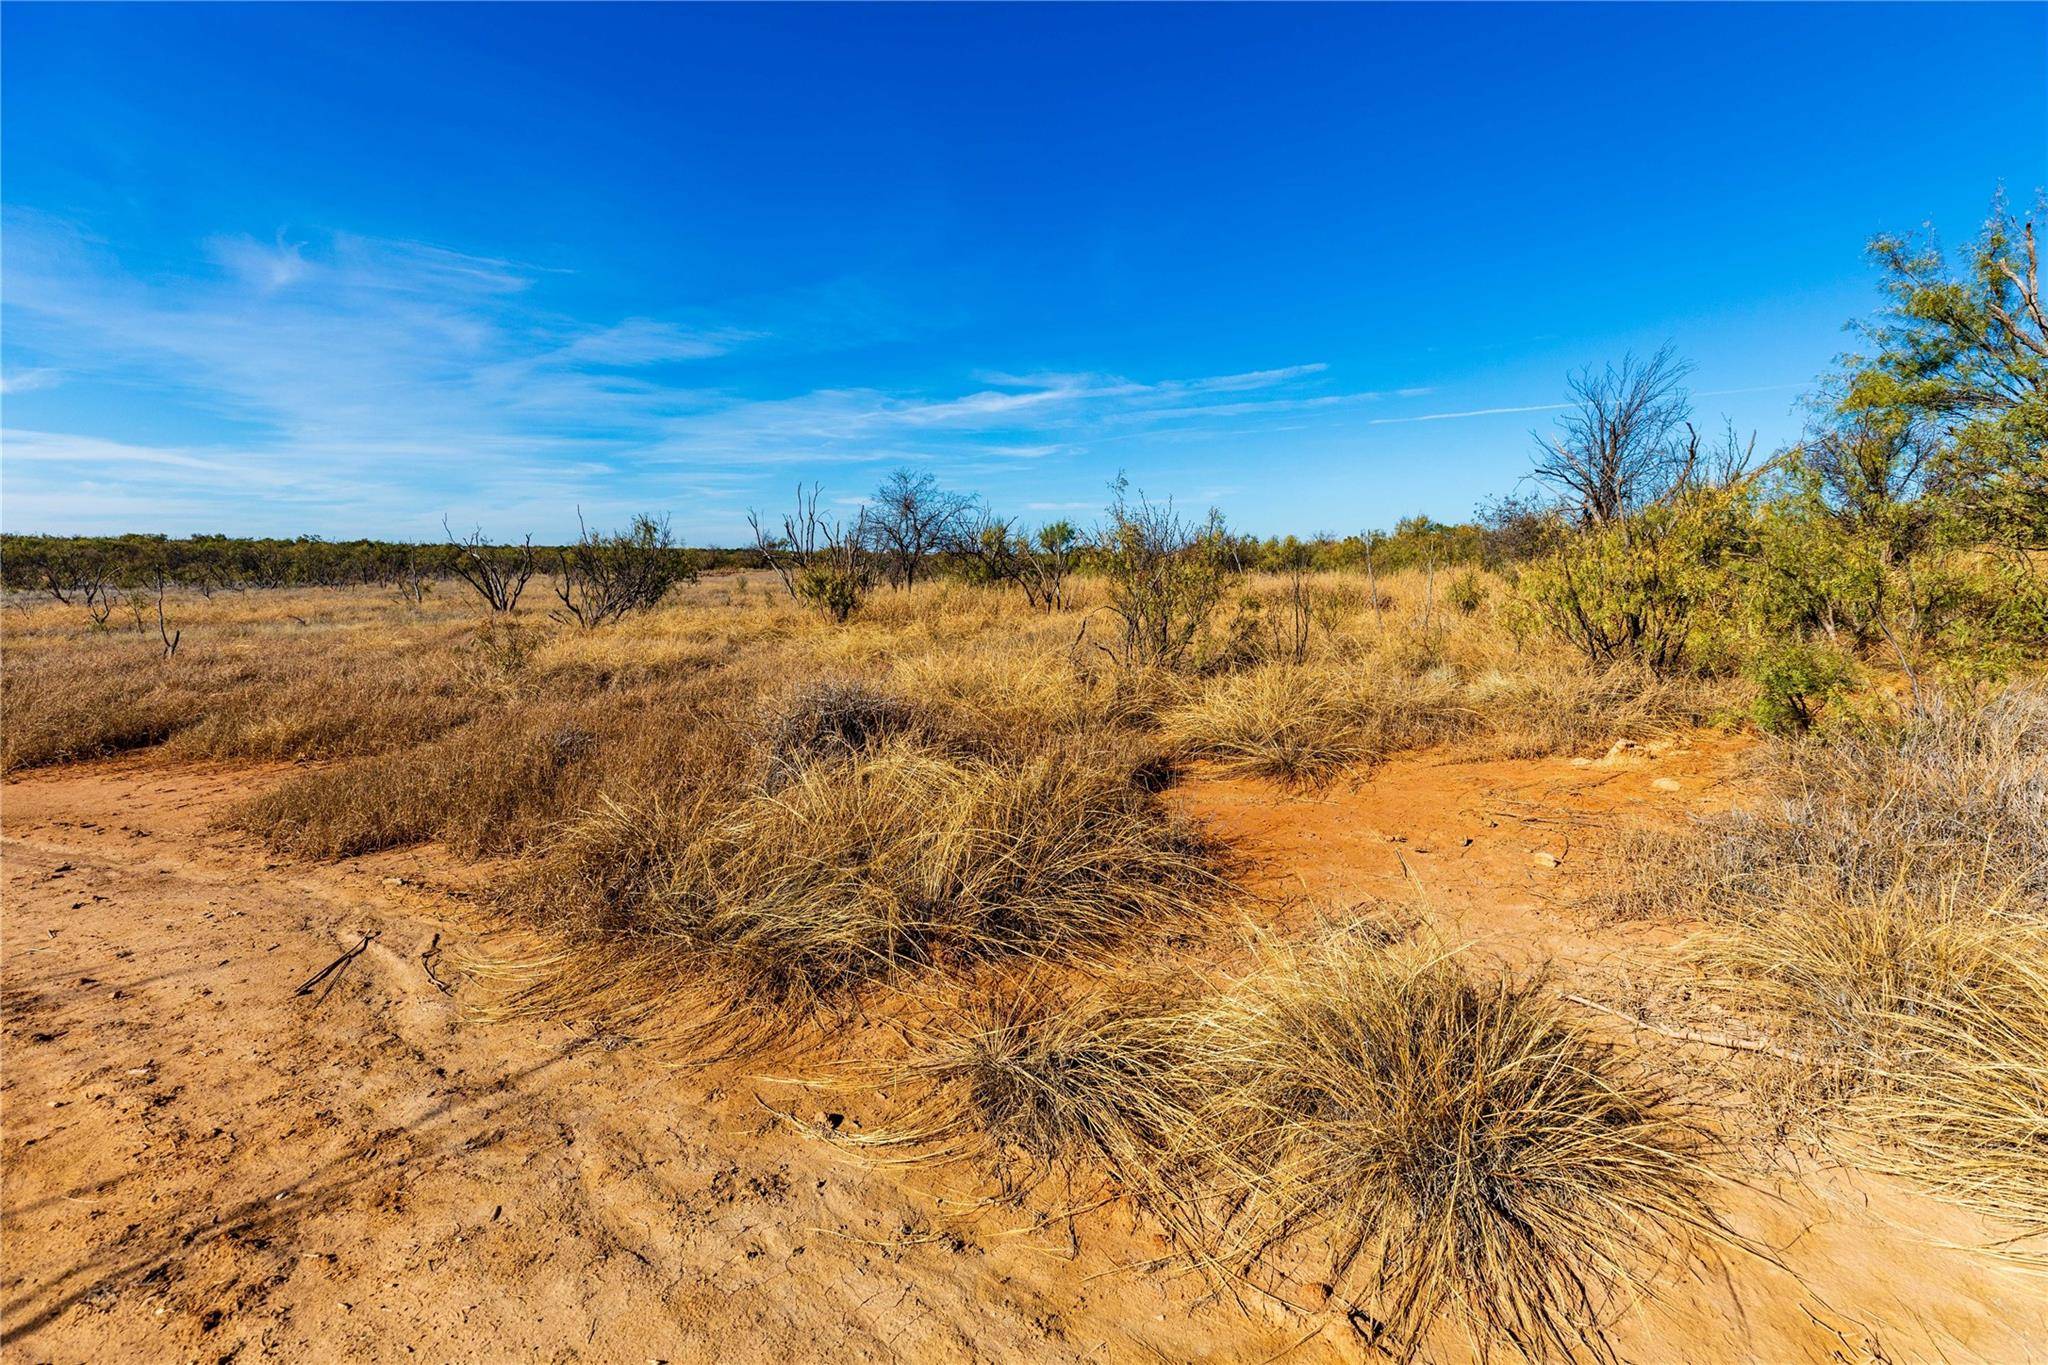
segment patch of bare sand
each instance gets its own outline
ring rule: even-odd
[[[211,833],[213,815],[272,773],[128,761],[36,773],[4,787],[4,1249],[0,1309],[7,1359],[1178,1360],[1358,1359],[1364,1345],[1347,1320],[1216,1299],[1197,1277],[1119,1270],[1165,1250],[1153,1231],[1116,1205],[1038,1229],[1020,1209],[942,1220],[941,1202],[974,1184],[970,1173],[872,1164],[775,1118],[762,1101],[850,1133],[881,1122],[863,1100],[774,1083],[737,1066],[676,1071],[645,1050],[572,1022],[481,1025],[436,986],[420,955],[474,935],[463,897],[484,873],[421,849],[320,866],[280,865],[246,840]],[[1724,755],[1704,740],[1688,753],[1611,769],[1403,760],[1313,798],[1198,778],[1173,797],[1257,859],[1270,888],[1293,883],[1327,903],[1424,887],[1434,914],[1510,962],[1557,955],[1594,978],[1657,948],[1576,924],[1560,888],[1608,821],[1641,801],[1726,800],[1713,784]],[[1736,1221],[1789,1269],[1748,1257],[1686,1278],[1668,1305],[1624,1324],[1616,1342],[1628,1360],[2038,1359],[2048,1355],[2043,1281],[1943,1244],[1982,1241],[1984,1228],[1895,1184],[1814,1167],[1733,1201]],[[292,992],[365,935],[375,936],[329,991]],[[1557,870],[1530,861],[1538,845],[1562,854]],[[1677,796],[1648,786],[1654,775],[1680,779]]]

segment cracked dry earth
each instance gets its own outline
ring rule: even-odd
[[[254,843],[213,830],[217,814],[280,772],[122,760],[31,773],[4,785],[4,1192],[0,1324],[6,1361],[455,1360],[1348,1360],[1369,1354],[1342,1317],[1218,1299],[1198,1277],[1123,1270],[1162,1252],[1155,1233],[1115,1204],[1046,1228],[1015,1208],[942,1218],[968,1173],[869,1163],[819,1135],[879,1123],[853,1100],[729,1067],[677,1070],[646,1049],[569,1023],[483,1023],[463,1011],[460,969],[442,954],[476,938],[465,892],[490,871],[415,849],[323,865],[277,864]],[[1964,1249],[1996,1232],[1885,1180],[1806,1161],[1730,1194],[1730,1219],[1775,1255],[1702,1266],[1615,1336],[1626,1360],[2024,1360],[2048,1358],[2048,1282]],[[1556,956],[1574,983],[1609,996],[1662,946],[1652,930],[1604,940],[1557,907],[1578,851],[1551,870],[1530,853],[1670,797],[1644,770],[1589,771],[1558,760],[1458,765],[1423,757],[1312,798],[1197,777],[1172,798],[1246,849],[1269,886],[1334,904],[1420,885],[1446,928],[1507,961]],[[1723,800],[1709,744],[1659,761],[1686,801]],[[368,936],[364,949],[304,995],[295,989]]]

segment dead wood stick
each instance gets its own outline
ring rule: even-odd
[[[444,995],[452,995],[452,988],[439,977],[435,970],[432,959],[439,953],[440,931],[436,931],[429,945],[419,956],[428,979]]]
[[[1763,1054],[1803,1065],[1810,1060],[1804,1056],[1766,1043],[1693,1030],[1662,1026],[1582,996],[1559,991],[1560,998],[1621,1019],[1636,1027],[1674,1040],[1704,1044],[1725,1049]]]
[[[328,981],[328,985],[316,1003],[322,1003],[338,982],[348,966],[367,949],[370,942],[377,937],[377,933],[364,933],[360,942],[309,978],[295,990],[294,997],[303,997],[323,981]]]

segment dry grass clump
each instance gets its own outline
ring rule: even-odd
[[[11,773],[28,768],[94,758],[160,744],[202,712],[200,697],[166,688],[146,675],[96,671],[77,662],[46,657],[25,659],[11,653],[0,675],[0,712],[6,719],[0,730],[0,771]]]
[[[1638,852],[1645,869],[1622,893],[1621,908],[1629,913],[1703,915],[1711,925],[1695,946],[1699,963],[1726,1002],[1773,1024],[1805,1066],[1805,1089],[1869,1138],[1877,1159],[1993,1216],[2018,1220],[2034,1235],[2048,1230],[2048,1021],[2048,736],[2048,689],[2026,684],[1975,702],[1949,697],[1890,726],[1846,729],[1814,741],[1776,745],[1763,758],[1771,797],[1755,811],[1714,817],[1683,833],[1649,836]]]
[[[282,760],[347,757],[379,753],[431,741],[479,715],[483,705],[436,660],[400,657],[379,659],[358,656],[332,667],[299,671],[270,680],[246,693],[212,698],[167,738],[167,752],[182,757]]]
[[[2048,928],[2033,918],[1985,913],[1982,905],[1898,886],[1853,896],[1811,890],[1795,904],[1743,913],[1701,942],[1700,957],[1716,986],[1745,1008],[1775,1016],[1789,1047],[1806,1063],[1811,1092],[1843,1103],[1843,1111],[1881,1166],[1918,1179],[1943,1196],[2024,1226],[2027,1237],[2048,1234],[2048,995]]]
[[[1442,679],[1386,677],[1324,666],[1269,664],[1211,679],[1192,700],[1163,712],[1159,724],[1165,739],[1183,755],[1214,760],[1226,771],[1308,783],[1323,780],[1345,767],[1376,760],[1395,750],[1417,747],[1443,735],[1457,724],[1456,688]]]
[[[1776,742],[1754,759],[1765,797],[1751,808],[1705,817],[1683,831],[1631,831],[1612,865],[1618,882],[1607,902],[1622,917],[1726,916],[1796,907],[1811,899],[1876,898],[1898,887],[1931,906],[1936,919],[1958,912],[2048,914],[2048,686],[2014,686],[1985,700],[1936,696],[1924,712],[1895,721],[1842,728],[1808,740]]]
[[[5,669],[0,671],[0,767],[8,771],[161,746],[167,755],[190,758],[298,759],[358,755],[430,740],[478,714],[483,700],[463,685],[442,624],[409,621],[400,629],[386,629],[383,605],[352,604],[366,618],[360,626],[305,624],[310,618],[287,610],[276,620],[257,609],[275,604],[224,600],[204,606],[220,623],[193,627],[177,655],[166,659],[155,639],[120,630],[88,631],[63,613],[40,607],[8,614]],[[273,594],[310,613],[319,610],[296,594]]]
[[[1019,1195],[1052,1176],[1095,1171],[1125,1184],[1150,1208],[1171,1207],[1178,1189],[1199,1174],[1179,1171],[1193,1115],[1191,1043],[1200,1024],[1200,999],[1144,977],[1077,990],[1070,982],[1035,977],[974,992],[923,1022],[909,1057],[893,1079],[924,1085],[924,1100],[911,1122],[884,1140],[915,1146],[924,1160],[973,1159],[993,1169],[1005,1198]]]
[[[1460,1319],[1479,1345],[1506,1344],[1532,1358],[1606,1353],[1601,1325],[1697,1236],[1723,1235],[1710,1203],[1712,1141],[1686,1108],[1632,1059],[1567,1020],[1540,979],[1478,981],[1448,958],[1374,954],[1341,940],[1225,996],[1212,1023],[1223,1067],[1207,1110],[1214,1129],[1228,1138],[1221,1167],[1245,1192],[1231,1228],[1248,1251],[1264,1255],[1282,1247],[1321,1259],[1324,1280],[1377,1319],[1379,1344],[1398,1355],[1414,1354],[1446,1311]]]
[[[725,976],[737,995],[805,1012],[852,999],[861,988],[906,968],[961,965],[1001,957],[1054,958],[1127,940],[1134,932],[1182,920],[1220,892],[1223,884],[1200,840],[1142,788],[1143,752],[1100,738],[1004,759],[939,754],[898,742],[800,766],[771,788],[711,794],[676,803],[613,804],[572,828],[508,900],[530,921],[589,940],[595,932],[657,940]]]
[[[1646,670],[1620,666],[1597,670],[1553,662],[1523,660],[1510,669],[1490,668],[1467,684],[1463,699],[1476,726],[1466,743],[1477,752],[1500,758],[1529,758],[1561,753],[1600,751],[1617,739],[1648,741],[1703,722],[1728,707],[1730,687],[1699,678],[1658,676]]]
[[[819,762],[852,757],[896,740],[931,743],[942,739],[929,714],[908,699],[857,678],[831,678],[801,684],[768,709],[762,725],[772,787],[797,778],[806,767]]]
[[[1697,943],[1698,956],[1714,981],[1738,991],[1747,1005],[1765,1007],[1777,1015],[1793,1050],[1835,1069],[1853,1086],[1871,1058],[1894,1051],[1898,1020],[1932,1012],[1948,1014],[2011,971],[2012,959],[2004,941],[2019,929],[1954,901],[1930,901],[1899,887],[1847,895],[1808,891],[1795,904],[1732,915]]]
[[[1434,659],[1401,660],[1394,649],[1346,663],[1264,664],[1208,679],[1193,697],[1160,712],[1160,729],[1181,754],[1215,760],[1227,771],[1304,783],[1322,782],[1347,767],[1378,761],[1394,753],[1450,742],[1467,757],[1526,758],[1576,750],[1603,749],[1619,737],[1646,741],[1706,718],[1718,690],[1697,680],[1665,679],[1627,668],[1596,671],[1523,662],[1512,674],[1491,668],[1472,674],[1455,664]]]
[[[2021,939],[2001,938],[1979,967],[1939,996],[1913,1002],[1890,1019],[1895,1049],[1890,1060],[1875,1069],[1875,1087],[1858,1106],[1869,1133],[1887,1143],[1893,1169],[1924,1181],[1940,1196],[2020,1225],[2037,1241],[2028,1258],[2048,1264],[2048,1249],[2037,1240],[2048,1234],[2048,938],[2031,929]]]
[[[338,858],[439,839],[464,857],[519,853],[553,836],[557,827],[608,792],[669,791],[693,785],[737,782],[746,765],[743,746],[733,742],[735,722],[720,723],[719,706],[684,690],[627,700],[599,699],[496,711],[433,742],[293,777],[232,813],[232,825],[263,837],[274,851],[310,858]]]
[[[1451,958],[1386,947],[1379,933],[1337,932],[1222,989],[1097,994],[1063,1006],[1025,996],[978,1007],[926,1035],[907,1072],[943,1084],[905,1131],[951,1157],[985,1139],[1022,1156],[1027,1179],[1063,1162],[1098,1162],[1170,1227],[1196,1262],[1227,1274],[1322,1283],[1329,1297],[1373,1322],[1375,1344],[1397,1357],[1417,1354],[1441,1321],[1459,1321],[1481,1348],[1506,1345],[1530,1357],[1606,1356],[1604,1325],[1697,1239],[1726,1236],[1711,1206],[1713,1142],[1686,1107],[1623,1053],[1576,1027],[1540,980],[1477,980]]]
[[[1960,876],[1996,900],[2010,895],[2034,909],[2048,911],[2048,685],[2013,686],[1985,700],[1936,696],[1923,714],[1899,724],[1844,731],[1819,745],[1784,745],[1777,752],[1778,805],[1743,832],[1744,842],[1759,850],[1758,864],[1793,864],[1824,871],[1839,888],[1903,886],[1934,892]]]
[[[977,732],[1000,737],[1000,743],[1018,748],[1038,747],[1065,735],[1129,721],[1133,715],[1119,707],[1114,686],[1076,666],[1062,642],[1025,637],[1008,637],[998,647],[940,648],[893,659],[885,676],[890,687],[916,701],[954,734]]]

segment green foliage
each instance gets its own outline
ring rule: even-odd
[[[1745,670],[1757,687],[1751,715],[1760,729],[1777,734],[1803,734],[1812,727],[1823,709],[1847,691],[1855,675],[1850,661],[1840,652],[1796,640],[1766,647],[1751,657]]]
[[[1487,589],[1476,572],[1468,568],[1463,570],[1450,581],[1447,590],[1447,599],[1462,614],[1470,615],[1476,612],[1484,602],[1487,595]]]
[[[1006,520],[990,517],[964,535],[951,556],[965,581],[984,587],[1016,582],[1034,607],[1050,611],[1067,606],[1067,580],[1080,561],[1084,548],[1080,534],[1070,521],[1060,520],[1041,526],[1035,534],[1024,534]]]
[[[1524,569],[1518,585],[1537,622],[1578,648],[1591,662],[1641,664],[1660,671],[1711,665],[1728,650],[1726,605],[1740,561],[1752,541],[1754,516],[1749,482],[1725,489],[1697,489],[1666,505],[1653,506],[1605,525],[1555,533],[1550,549]]]
[[[477,625],[465,647],[478,670],[488,677],[515,679],[523,676],[546,639],[543,632],[506,616],[492,614]]]
[[[0,534],[0,579],[7,589],[73,596],[96,577],[112,586],[133,587],[147,582],[161,563],[173,584],[204,593],[255,588],[423,585],[452,576],[457,551],[445,542],[417,543],[368,540],[331,541],[311,536],[290,539],[233,537],[205,534],[179,538],[158,535],[74,536]],[[699,567],[742,566],[756,561],[752,551],[701,550],[689,552]],[[552,561],[558,550],[536,546],[536,551]]]
[[[562,604],[555,618],[590,628],[657,605],[676,583],[694,581],[698,573],[691,553],[677,546],[666,520],[643,514],[635,517],[627,530],[607,535],[585,529],[576,545],[558,554],[559,576],[555,591]]]
[[[1839,407],[1843,414],[1901,426],[1925,423],[1941,436],[1933,482],[1986,534],[2014,548],[2048,548],[2048,316],[2041,291],[2034,221],[2017,221],[2000,197],[1958,276],[1935,241],[1887,235],[1874,239],[1869,252],[1882,272],[1890,306],[1878,322],[1861,328],[1874,353],[1849,357]]]
[[[795,575],[794,590],[799,599],[822,610],[836,623],[845,624],[858,609],[873,585],[872,571],[863,563],[839,557],[828,561],[822,560],[803,566]]]
[[[1829,419],[1804,442],[1752,475],[1696,480],[1668,505],[1648,506],[1601,526],[1573,531],[1553,521],[1539,556],[1520,575],[1516,624],[1537,626],[1568,640],[1595,662],[1743,672],[1758,686],[1754,717],[1766,730],[1802,731],[1845,686],[1858,656],[1895,664],[1917,701],[1928,673],[1967,679],[2004,675],[2048,649],[2048,353],[2033,224],[2016,223],[2000,204],[1960,276],[1952,276],[1938,247],[1885,236],[1872,244],[1891,306],[1864,330],[1874,354],[1851,358]]]

